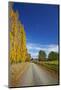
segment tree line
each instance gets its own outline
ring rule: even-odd
[[[23,24],[22,24],[20,20],[19,22],[19,13],[18,12],[13,10],[13,4],[11,3],[9,7],[9,38],[10,40],[9,51],[10,63],[14,63],[21,62],[30,61],[30,55],[27,50],[26,43],[26,35]]]
[[[40,49],[38,56],[39,61],[44,60],[58,60],[59,55],[58,52],[51,51],[48,55],[48,58],[45,51],[41,50]]]

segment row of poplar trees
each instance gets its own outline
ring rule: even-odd
[[[14,12],[13,7],[12,9],[12,5],[10,5],[9,12],[9,32],[10,36],[9,34],[10,38],[10,63],[17,62],[24,62],[28,60],[29,61],[30,60],[30,56],[27,52],[26,43],[26,36],[23,25],[21,23],[19,20],[19,17],[18,12]]]

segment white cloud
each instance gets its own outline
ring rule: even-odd
[[[31,53],[31,57],[36,58],[38,57],[38,52],[32,53],[34,52],[29,52]]]
[[[47,45],[43,45],[31,43],[28,43],[27,46],[28,51],[31,55],[31,57],[36,58],[37,58],[39,50],[44,50],[48,56],[49,52],[53,51],[58,52],[58,45],[54,44]]]

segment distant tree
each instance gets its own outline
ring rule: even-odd
[[[30,59],[33,60],[33,58]]]
[[[39,52],[38,59],[39,57],[39,61],[44,60],[46,60],[46,55],[45,51],[41,50]]]
[[[51,51],[48,56],[48,60],[58,60],[58,53],[56,52]]]
[[[31,54],[29,54],[27,53],[26,63],[27,61],[30,62],[31,60]]]

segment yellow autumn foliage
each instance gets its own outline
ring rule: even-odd
[[[21,23],[18,18],[18,13],[13,11],[12,7],[10,7],[9,18],[9,28],[10,32],[9,30],[10,36],[10,60],[11,64],[13,62],[25,62],[25,61],[27,57],[26,54],[27,56],[26,42],[26,36],[23,25]]]

